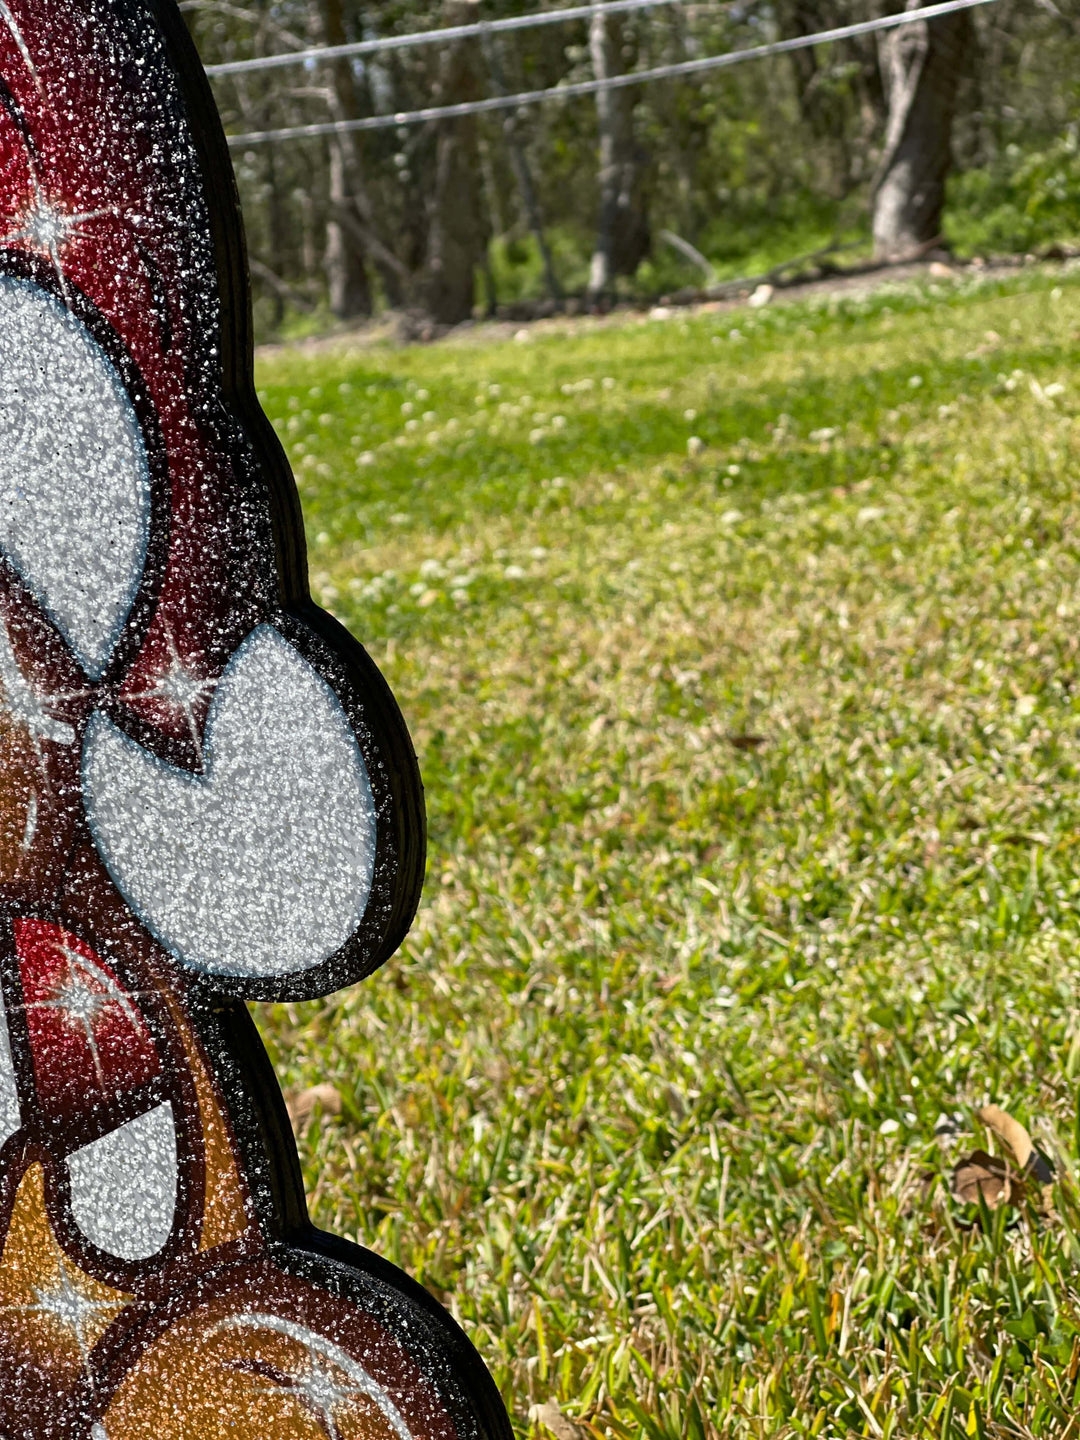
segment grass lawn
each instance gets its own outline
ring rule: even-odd
[[[372,981],[319,1004],[259,1008],[259,1022],[287,1087],[332,1080],[345,1098],[341,1118],[314,1118],[300,1139],[315,1221],[382,1251],[450,1305],[493,1368],[521,1433],[547,1434],[529,1408],[554,1402],[586,1434],[650,1440],[756,1436],[1076,1436],[1080,1358],[1080,1183],[1075,1092],[1080,1074],[1080,376],[1080,277],[1030,271],[1009,280],[877,291],[872,297],[533,332],[529,343],[468,339],[426,348],[276,350],[260,357],[260,391],[295,464],[307,513],[314,593],[366,643],[398,694],[425,769],[432,837],[426,899],[407,945]],[[974,1146],[995,1147],[971,1109],[990,1099],[1022,1118],[1058,1169],[1050,1204],[983,1214],[949,1197],[951,1165]]]

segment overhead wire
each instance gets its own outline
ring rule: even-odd
[[[477,21],[329,46],[324,46],[207,65],[206,73],[214,78],[238,74],[264,71],[293,65],[359,57],[365,55],[529,29],[588,18],[599,9],[612,14],[659,8],[670,5],[688,9],[702,9],[700,2],[688,5],[687,0],[594,0],[590,3],[486,21]]]
[[[786,53],[935,18],[992,3],[997,0],[942,0],[936,3],[814,33],[766,43],[742,49],[598,79],[570,82],[547,88],[406,111],[251,132],[227,137],[230,147],[239,148],[298,139],[400,128],[410,125],[513,109],[552,100],[565,100],[635,86],[664,79],[692,76],[730,67],[752,60]],[[609,10],[621,0],[613,0],[612,4],[583,7],[586,11]]]

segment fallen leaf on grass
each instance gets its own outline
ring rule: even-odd
[[[1024,1182],[1014,1166],[999,1157],[995,1157],[982,1150],[976,1150],[955,1165],[953,1173],[952,1190],[954,1198],[965,1204],[978,1204],[980,1193],[989,1210],[995,1210],[1003,1204],[1017,1206],[1022,1202],[1025,1192]]]
[[[1042,1185],[1053,1183],[1053,1171],[1048,1161],[1035,1147],[1026,1128],[1005,1111],[996,1105],[987,1105],[975,1111],[976,1118],[1003,1139],[1014,1153],[1018,1169],[1033,1176]]]
[[[755,751],[766,743],[766,737],[752,734],[735,734],[727,737],[731,745],[739,751]]]
[[[300,1129],[311,1119],[316,1109],[321,1108],[323,1114],[337,1116],[342,1113],[343,1103],[340,1091],[331,1083],[322,1083],[305,1089],[287,1092],[285,1097],[287,1110],[294,1129]]]
[[[952,1194],[961,1203],[979,1204],[980,1194],[990,1211],[1005,1205],[1019,1207],[1027,1196],[1027,1181],[1033,1179],[1045,1190],[1053,1181],[1053,1170],[1046,1158],[1035,1148],[1025,1127],[999,1106],[987,1105],[975,1110],[976,1118],[1002,1139],[1012,1152],[1014,1159],[992,1156],[982,1150],[976,1150],[958,1162],[953,1171]]]
[[[530,1406],[528,1417],[531,1421],[540,1423],[546,1428],[559,1440],[582,1440],[583,1430],[560,1410],[558,1405],[553,1402]]]

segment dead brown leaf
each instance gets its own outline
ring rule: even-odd
[[[989,1210],[996,1210],[1001,1204],[1016,1206],[1022,1203],[1025,1192],[1024,1181],[1014,1165],[999,1157],[992,1156],[982,1150],[975,1150],[956,1164],[953,1171],[952,1194],[961,1203],[978,1204],[980,1192]]]
[[[1033,1151],[1033,1146],[1029,1134],[1023,1125],[1001,1108],[992,1104],[978,1108],[975,1112],[976,1118],[1005,1141],[1013,1152],[1019,1170],[1026,1170]]]
[[[734,734],[727,737],[731,745],[739,751],[755,751],[766,743],[766,737],[753,734]]]
[[[1004,1140],[1015,1156],[1017,1168],[1027,1175],[1032,1176],[1043,1186],[1053,1182],[1053,1169],[1045,1157],[1036,1149],[1026,1128],[1007,1112],[992,1103],[975,1111],[976,1118]]]
[[[565,1415],[554,1401],[532,1406],[528,1413],[530,1420],[541,1424],[553,1434],[557,1440],[582,1440],[583,1434],[582,1428]]]
[[[317,1108],[325,1115],[339,1116],[342,1112],[343,1104],[341,1094],[333,1084],[325,1082],[305,1089],[289,1091],[285,1094],[286,1107],[294,1129],[299,1131],[313,1116]]]

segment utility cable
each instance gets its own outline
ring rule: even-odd
[[[527,29],[590,18],[597,9],[613,14],[656,8],[667,5],[683,6],[686,0],[594,0],[594,4],[580,5],[487,21],[480,21],[359,41],[214,64],[206,66],[206,74],[215,77],[269,70],[285,66],[356,57],[369,54]]]
[[[375,131],[516,108],[555,99],[563,100],[670,78],[691,76],[731,67],[749,60],[764,58],[935,18],[982,5],[996,3],[996,0],[944,0],[938,3],[832,29],[724,53],[598,79],[566,83],[554,87],[408,111],[258,131],[227,137],[230,146],[236,148],[337,134]],[[610,5],[586,7],[590,10],[614,8],[615,1]]]

